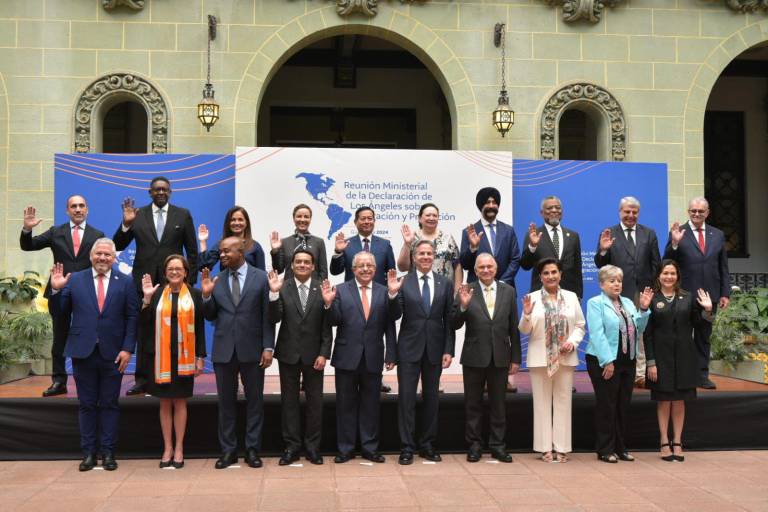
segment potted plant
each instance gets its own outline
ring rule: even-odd
[[[0,383],[19,379],[27,376],[34,362],[50,357],[51,321],[44,304],[36,303],[42,284],[37,273],[27,271],[21,278],[11,277],[0,278]]]
[[[736,377],[754,381],[768,383],[768,362],[766,354],[768,350],[768,288],[757,288],[747,292],[736,291],[732,294],[729,306],[723,310],[718,310],[710,339],[711,347],[711,358],[710,369],[713,373]]]

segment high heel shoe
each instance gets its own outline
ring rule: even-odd
[[[673,454],[672,456],[674,461],[682,462],[685,460],[685,456],[681,455],[677,455]],[[674,443],[670,443],[670,447],[671,445],[673,452],[675,446],[679,446],[682,450],[682,443]]]
[[[171,467],[173,461],[171,460],[163,461],[162,459],[159,464],[159,468],[162,468],[160,469]]]
[[[171,463],[172,466],[176,469],[180,469],[184,467],[184,460],[176,462],[178,461],[173,460]]]
[[[675,457],[674,454],[670,453],[670,455],[662,456],[661,457],[662,460],[667,462],[671,462],[675,461]],[[668,442],[660,445],[661,450],[665,447],[670,447],[670,451],[672,450],[671,448],[671,444]]]

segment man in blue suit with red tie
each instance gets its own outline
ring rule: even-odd
[[[359,234],[346,239],[342,232],[338,233],[335,239],[335,249],[330,265],[330,273],[335,276],[344,273],[344,280],[348,281],[354,278],[353,265],[353,259],[356,254],[362,251],[371,253],[374,257],[377,268],[372,281],[387,286],[387,270],[396,268],[393,250],[389,241],[373,234],[375,226],[375,213],[369,206],[357,208],[354,218],[354,222]]]
[[[714,308],[713,313],[717,308],[724,309],[729,305],[730,285],[727,251],[724,235],[722,231],[705,223],[709,213],[709,202],[701,196],[690,200],[688,207],[689,221],[682,226],[677,222],[673,224],[665,250],[664,259],[674,259],[680,267],[682,288],[693,293],[696,289],[703,289],[710,294]],[[705,389],[716,389],[716,385],[709,379],[710,337],[712,326],[710,322],[702,322],[694,328],[694,340],[699,356],[700,386]]]
[[[103,468],[110,471],[118,468],[114,453],[118,435],[119,419],[118,400],[122,377],[136,345],[136,329],[139,306],[138,297],[131,278],[112,269],[116,256],[114,243],[109,238],[100,238],[94,242],[91,251],[92,268],[65,275],[62,263],[55,263],[51,275],[51,310],[54,315],[72,315],[64,356],[71,357],[79,401],[79,419],[82,449],[84,456],[78,470],[87,471],[95,467],[98,452],[103,456]]]

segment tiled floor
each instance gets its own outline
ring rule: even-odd
[[[597,461],[593,454],[574,454],[568,464],[545,464],[531,454],[516,454],[514,464],[495,463],[486,457],[479,463],[469,465],[461,455],[445,455],[442,464],[425,464],[419,459],[411,466],[399,466],[391,454],[385,464],[367,465],[356,459],[343,465],[336,465],[328,458],[323,466],[278,467],[276,459],[265,459],[265,468],[236,467],[216,471],[211,460],[188,460],[184,469],[159,470],[156,460],[122,460],[116,472],[96,470],[80,474],[74,461],[38,462],[0,462],[0,510],[79,512],[97,510],[141,512],[166,511],[335,510],[437,510],[446,512],[462,510],[480,511],[695,511],[768,511],[768,451],[740,452],[688,452],[684,463],[666,463],[653,453],[635,453],[638,460],[632,463],[606,464]]]

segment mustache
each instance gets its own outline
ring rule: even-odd
[[[483,210],[483,212],[498,214],[498,208],[494,207],[485,207]]]

